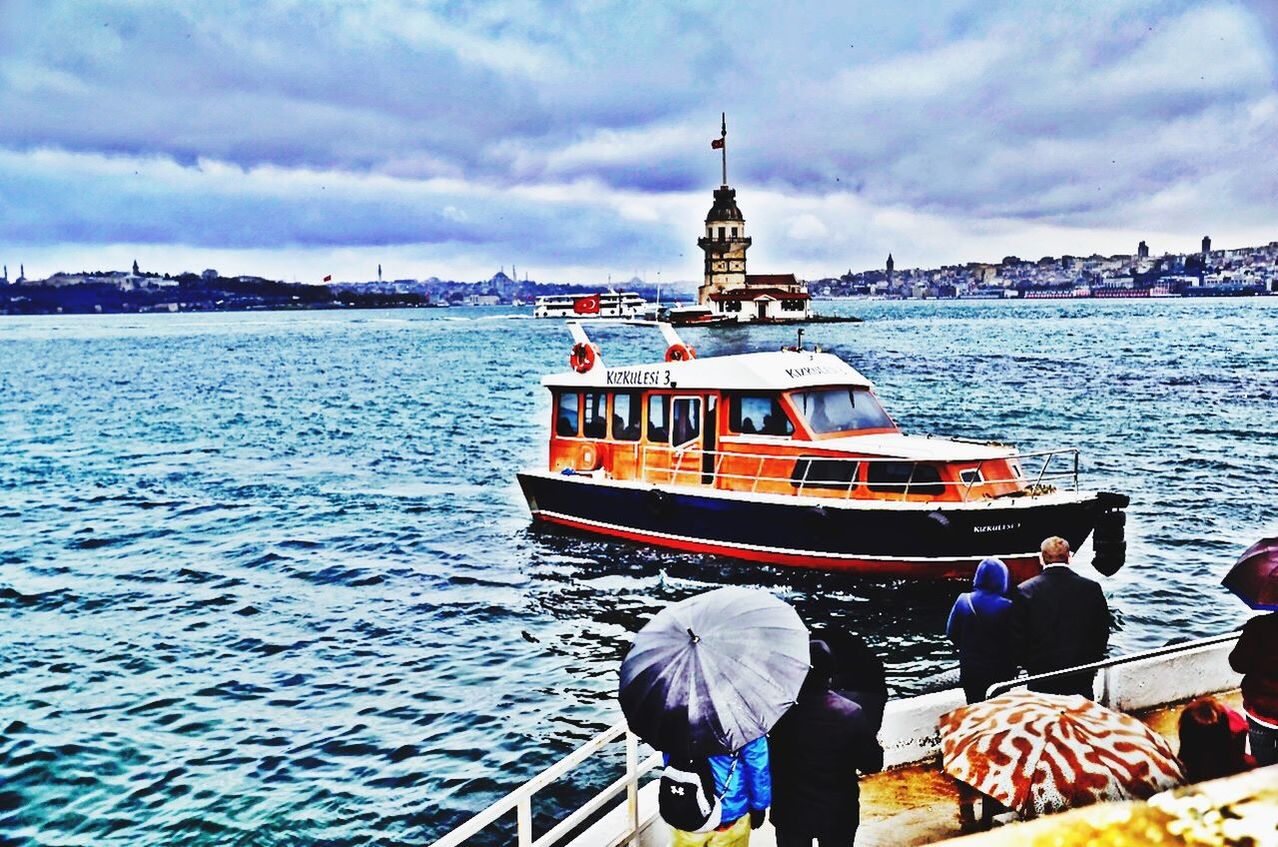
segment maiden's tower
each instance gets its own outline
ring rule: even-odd
[[[711,142],[712,148],[720,150],[722,157],[722,183],[713,193],[714,202],[706,218],[704,235],[698,239],[698,245],[705,253],[704,281],[698,290],[698,303],[717,315],[727,316],[741,322],[762,321],[804,321],[811,317],[810,298],[805,284],[791,274],[749,275],[746,269],[746,253],[753,240],[746,234],[744,217],[736,202],[736,190],[728,185],[726,159],[726,115],[724,115],[719,138]]]

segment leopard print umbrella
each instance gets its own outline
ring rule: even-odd
[[[1165,739],[1139,721],[1077,695],[1063,696],[1019,691],[954,710],[941,718],[940,725],[944,771],[1028,818],[1103,801],[1141,799],[1185,782],[1182,769]]]

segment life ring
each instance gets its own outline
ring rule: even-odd
[[[598,350],[594,344],[583,342],[578,342],[572,348],[569,361],[572,368],[579,373],[585,373],[592,369],[596,361]]]
[[[684,343],[675,343],[668,348],[665,354],[665,361],[670,362],[686,361],[696,358],[696,350],[690,346]]]

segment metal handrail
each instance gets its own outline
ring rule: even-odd
[[[629,732],[624,722],[618,722],[563,758],[446,834],[431,847],[458,847],[512,811],[516,814],[517,847],[548,847],[557,843],[624,790],[627,795],[627,829],[613,844],[633,843],[640,830],[638,795],[639,779],[662,763],[661,753],[655,753],[642,761],[638,758],[638,737]],[[626,768],[624,774],[538,838],[533,839],[531,801],[535,794],[623,736],[626,744]]]
[[[909,496],[911,487],[921,485],[960,489],[963,501],[967,502],[975,480],[938,480],[920,483],[915,480],[915,470],[921,464],[934,464],[937,460],[890,457],[864,457],[794,454],[778,454],[698,449],[688,444],[677,446],[643,444],[636,442],[631,444],[639,469],[639,478],[649,482],[655,473],[661,483],[674,484],[679,473],[694,473],[700,477],[704,474],[704,467],[682,469],[684,458],[695,450],[698,458],[708,455],[714,458],[710,486],[722,480],[733,480],[751,483],[752,493],[761,481],[797,483],[792,475],[764,475],[764,466],[768,460],[795,462],[803,459],[855,465],[880,463],[911,464],[910,478],[903,482],[872,482],[876,490],[899,491],[903,499]],[[1079,450],[1075,448],[1059,448],[1009,456],[1007,460],[1018,462],[1027,459],[1043,459],[1043,464],[1030,486],[1040,486],[1047,482],[1063,484],[1077,491],[1079,487]],[[724,459],[758,460],[758,465],[753,474],[724,472],[723,466]],[[1007,478],[981,479],[980,485],[1026,483],[1026,477],[1013,475]],[[809,478],[811,466],[810,460],[802,480],[797,481],[798,494],[803,494],[806,487],[817,487]],[[1049,470],[1058,456],[1072,459],[1071,469],[1053,471]],[[650,454],[669,454],[671,460],[668,466],[660,466],[650,461]],[[846,497],[861,483],[852,475],[846,485]],[[991,459],[978,459],[976,468],[980,470]],[[843,489],[843,485],[820,485],[832,489]],[[821,449],[818,442],[813,442],[813,449]]]
[[[986,698],[989,699],[1035,682],[1059,678],[1087,672],[1103,671],[1110,668],[1162,656],[1185,652],[1191,649],[1237,640],[1242,632],[1233,632],[1206,638],[1178,643],[1146,651],[1109,658],[1086,664],[1044,673],[1020,677],[995,684],[987,689]]]

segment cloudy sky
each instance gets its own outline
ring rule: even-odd
[[[0,0],[0,260],[31,275],[129,265],[171,272],[208,267],[306,281],[373,278],[379,261],[389,277],[486,278],[503,265],[542,280],[590,282],[632,276],[690,281],[701,274],[696,238],[719,176],[718,156],[709,146],[724,110],[729,120],[729,174],[753,237],[750,269],[814,277],[879,266],[890,250],[900,267],[1064,253],[1131,252],[1143,237],[1155,253],[1189,251],[1208,232],[1220,247],[1278,240],[1278,2],[1267,0],[1131,0],[843,2],[542,2],[430,3],[413,0],[223,0],[200,3],[94,0]]]

